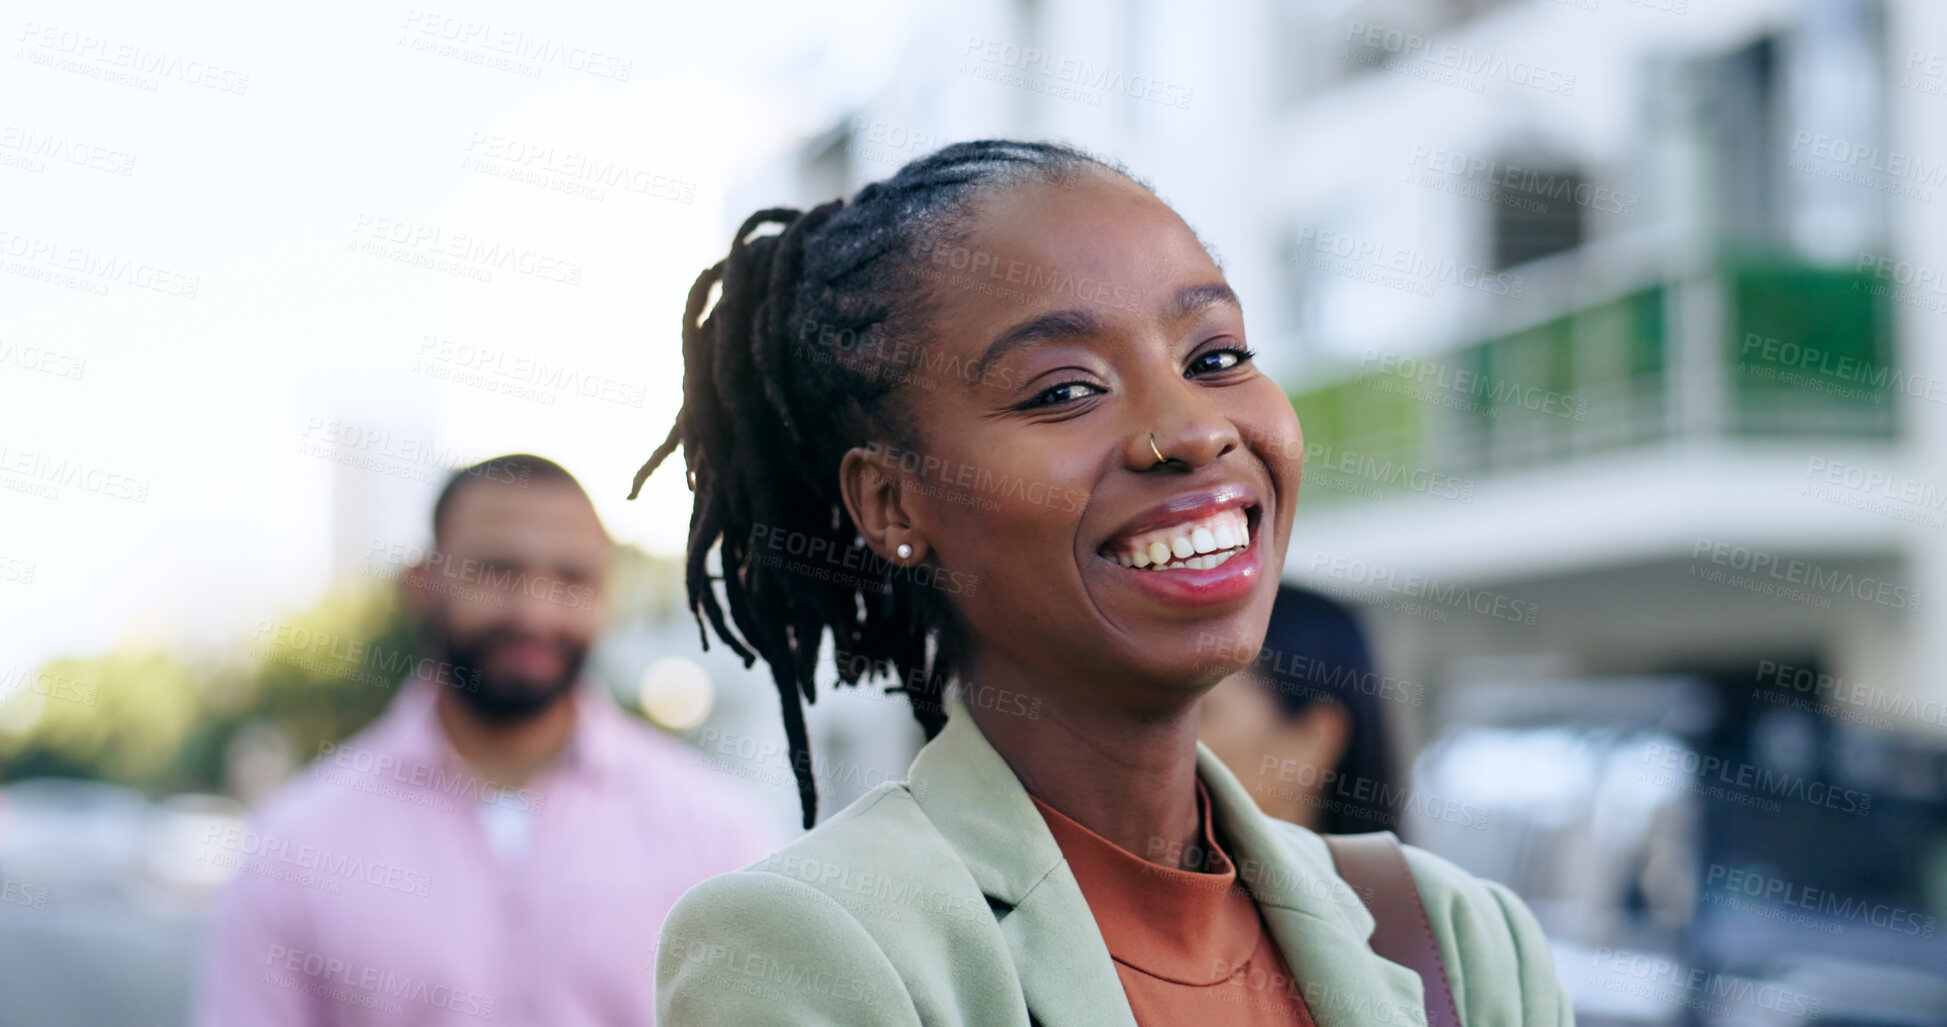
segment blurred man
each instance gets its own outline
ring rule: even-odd
[[[660,925],[676,897],[703,878],[751,863],[782,844],[783,833],[679,744],[629,719],[581,669],[603,619],[612,545],[585,492],[565,469],[537,456],[499,457],[453,475],[433,508],[434,552],[402,574],[402,594],[426,632],[420,654],[342,654],[369,665],[412,667],[387,713],[351,739],[326,749],[306,773],[267,800],[248,829],[209,841],[241,869],[219,904],[205,953],[198,1021],[204,1027],[307,1027],[348,1024],[648,1025],[653,1021],[654,952]]]

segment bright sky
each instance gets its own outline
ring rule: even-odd
[[[411,517],[397,541],[416,543],[433,485],[399,484],[399,476],[516,449],[558,458],[585,482],[616,537],[679,553],[690,510],[678,453],[633,504],[622,501],[634,470],[667,432],[680,399],[679,311],[689,284],[728,244],[726,195],[756,163],[823,127],[882,80],[908,23],[900,2],[580,5],[574,8],[472,3],[439,9],[373,1],[288,10],[236,3],[181,7],[88,0],[11,6],[0,32],[0,452],[0,671],[109,646],[128,633],[218,645],[264,616],[313,602],[329,574],[334,460],[374,460],[377,470],[340,472],[358,488],[384,492]],[[599,200],[505,177],[526,170],[572,185],[587,168],[619,168]],[[526,398],[450,380],[472,371],[504,385],[567,372],[594,396],[545,380]],[[485,61],[520,61],[539,75],[489,66]]]

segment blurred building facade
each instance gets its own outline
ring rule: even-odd
[[[1693,8],[1678,0],[1619,2],[1261,4],[1220,20],[1122,0],[1100,4],[974,4],[930,34],[956,46],[915,49],[903,76],[874,101],[741,187],[732,214],[787,196],[807,204],[850,192],[947,141],[993,135],[1066,138],[1125,161],[1220,248],[1273,372],[1292,392],[1308,434],[1308,485],[1288,574],[1327,590],[1452,608],[1445,620],[1414,615],[1382,629],[1398,673],[1430,681],[1462,655],[1541,654],[1592,673],[1640,672],[1646,652],[1737,663],[1745,652],[1871,686],[1904,731],[1947,735],[1947,715],[1928,717],[1921,704],[1947,705],[1947,682],[1920,671],[1947,656],[1947,610],[1926,600],[1947,548],[1947,489],[1939,484],[1947,398],[1935,195],[1947,188],[1947,81],[1933,56],[1897,41],[1926,36],[1932,6],[1856,0],[1745,0]],[[1506,593],[1499,611],[1482,615],[1437,590],[1445,583]],[[1691,569],[1738,572],[1761,590],[1702,578]]]

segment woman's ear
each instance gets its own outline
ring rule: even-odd
[[[892,563],[910,565],[918,562],[925,554],[925,542],[913,525],[906,503],[907,493],[902,489],[897,462],[882,446],[873,445],[852,447],[841,460],[839,472],[841,498],[849,515],[868,545],[876,554]],[[911,555],[900,557],[898,549],[902,544],[911,546]]]

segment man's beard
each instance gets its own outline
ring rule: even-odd
[[[502,724],[526,719],[545,711],[573,688],[587,655],[587,647],[556,643],[566,658],[560,675],[549,680],[493,670],[495,653],[513,640],[513,632],[497,627],[463,639],[440,626],[434,628],[433,643],[452,667],[453,687],[462,703],[481,720]]]

